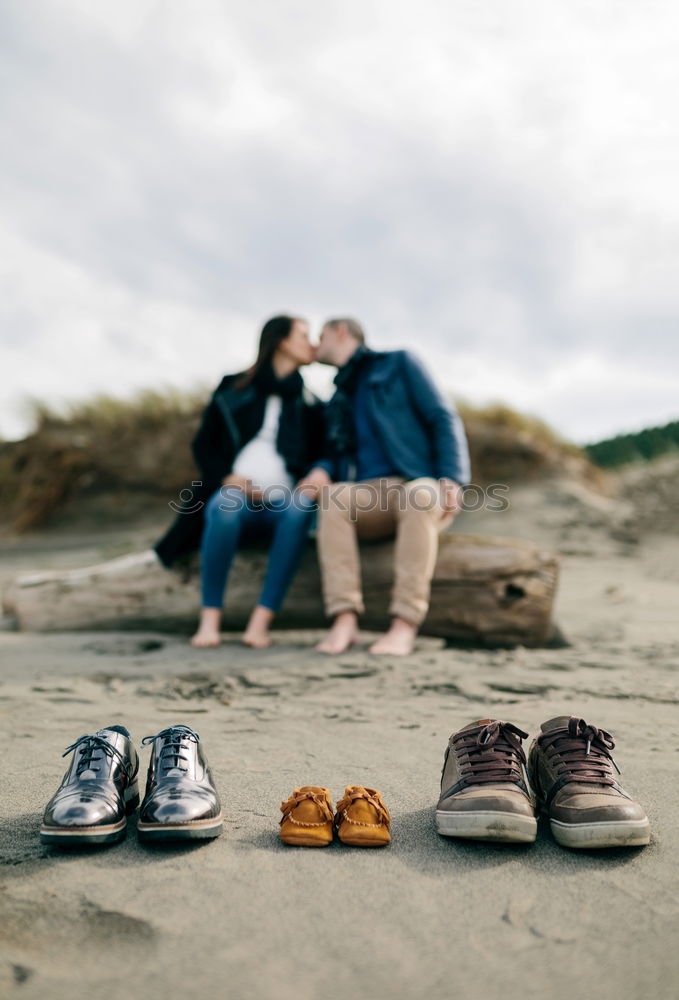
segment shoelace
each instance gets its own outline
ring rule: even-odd
[[[296,788],[289,799],[281,803],[281,809],[283,816],[280,822],[282,824],[296,806],[302,802],[308,800],[313,802],[318,806],[325,821],[332,821],[334,816],[330,807],[325,793],[315,792],[310,790],[302,791]]]
[[[372,805],[378,813],[378,823],[389,826],[391,818],[389,811],[381,798],[380,792],[374,789],[370,789],[360,786],[355,786],[337,803],[335,819],[335,823],[338,827],[344,817],[347,809],[358,799],[363,799]]]
[[[187,741],[191,741],[198,745],[200,739],[199,735],[188,726],[180,724],[165,729],[154,735],[147,736],[142,739],[142,747],[152,743],[157,739],[161,739],[165,741],[159,753],[159,766],[165,770],[176,769],[187,772],[188,768],[180,766],[179,761],[189,759],[180,752],[189,749]]]
[[[99,771],[99,767],[92,767],[93,761],[102,761],[102,757],[95,755],[100,751],[113,759],[117,759],[129,778],[130,774],[130,762],[126,760],[120,750],[102,737],[96,734],[83,735],[64,751],[63,758],[80,747],[80,758],[77,765],[76,772],[76,777],[86,770]]]
[[[452,737],[452,746],[460,758],[460,767],[462,782],[466,785],[481,784],[495,782],[513,782],[524,786],[524,776],[522,767],[526,765],[526,757],[520,741],[529,735],[511,723],[500,721],[494,721],[476,728],[463,730]]]
[[[569,781],[575,781],[579,783],[602,784],[618,787],[612,772],[611,764],[619,774],[620,770],[610,751],[616,746],[610,733],[589,724],[582,718],[570,717],[566,730],[560,729],[538,736],[538,743],[545,752],[555,768],[559,787]]]

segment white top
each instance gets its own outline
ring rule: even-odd
[[[254,438],[248,442],[236,457],[232,470],[234,474],[241,475],[252,481],[253,488],[261,490],[284,486],[292,489],[294,481],[288,472],[283,458],[278,451],[276,445],[282,403],[280,396],[270,395],[267,400],[262,427]]]

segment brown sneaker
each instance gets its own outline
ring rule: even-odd
[[[289,799],[281,804],[283,815],[280,825],[280,838],[285,843],[297,846],[320,847],[329,845],[333,839],[333,808],[329,790],[321,786],[305,786],[295,789]]]
[[[445,755],[441,779],[441,794],[436,811],[436,826],[440,835],[482,840],[519,843],[535,841],[537,823],[526,772],[526,758],[520,741],[529,735],[510,723],[485,719],[470,724],[451,736]]]
[[[343,797],[338,803],[334,822],[340,840],[347,845],[366,847],[384,846],[391,841],[389,829],[391,817],[379,791],[361,786],[347,786]]]
[[[649,821],[642,807],[627,794],[617,782],[614,772],[621,773],[610,753],[615,744],[610,734],[575,717],[560,716],[542,724],[541,733],[531,746],[529,757],[531,780],[542,809],[549,814],[552,833],[559,844],[573,848],[597,848],[647,845],[651,839]]]

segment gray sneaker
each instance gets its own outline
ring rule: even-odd
[[[619,785],[614,772],[620,773],[611,753],[615,745],[611,734],[575,717],[561,716],[542,723],[540,734],[532,744],[529,756],[529,772],[540,806],[549,815],[552,833],[559,844],[572,848],[598,848],[647,845],[651,839],[649,821],[642,807]]]
[[[526,759],[521,742],[529,735],[510,723],[486,719],[471,723],[450,737],[444,760],[441,779],[441,794],[436,811],[436,826],[440,835],[491,841],[522,843],[534,842],[536,835],[537,823],[526,772]]]

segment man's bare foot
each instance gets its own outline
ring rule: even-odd
[[[264,606],[258,605],[254,609],[250,617],[246,630],[243,635],[242,640],[244,644],[253,648],[265,648],[271,645],[271,640],[268,629],[270,624],[274,617],[274,612],[270,609]]]
[[[370,647],[369,651],[374,654],[407,655],[412,652],[417,632],[417,627],[400,618],[393,618],[391,626],[387,633],[378,640]]]
[[[358,638],[358,632],[357,615],[353,612],[349,611],[340,613],[335,619],[325,638],[315,647],[316,651],[333,655],[337,655],[346,651]]]
[[[221,608],[203,607],[201,611],[199,626],[196,632],[191,639],[191,645],[195,647],[202,648],[215,647],[220,645],[221,639],[220,634],[221,612]]]

